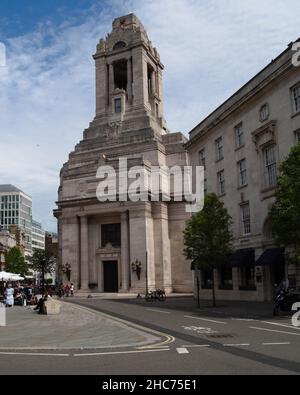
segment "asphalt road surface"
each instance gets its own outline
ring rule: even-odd
[[[274,318],[270,315],[259,315],[243,313],[238,315],[236,311],[212,309],[185,309],[183,303],[177,303],[175,298],[171,303],[155,302],[150,304],[140,300],[73,299],[72,302],[109,315],[154,335],[160,337],[156,343],[145,347],[117,347],[100,350],[71,350],[44,352],[22,352],[18,351],[0,352],[0,374],[57,374],[134,375],[138,374],[183,375],[224,374],[228,375],[247,374],[270,374],[274,375],[291,374],[296,375],[300,373],[300,327],[293,327],[290,317],[278,317]]]

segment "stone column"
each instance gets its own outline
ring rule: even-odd
[[[109,106],[111,106],[112,101],[112,97],[114,90],[114,68],[112,63],[110,64],[109,65],[109,83],[108,87],[109,97]],[[114,109],[111,110],[114,111]]]
[[[132,102],[132,61],[130,57],[127,61],[127,87],[128,101],[130,105]]]
[[[129,287],[129,263],[130,265],[129,258],[129,231],[128,216],[128,212],[125,212],[121,213],[121,263],[122,283],[122,287],[123,291],[128,291]]]
[[[80,247],[81,255],[80,254],[81,261],[81,290],[88,290],[89,276],[89,268],[88,247],[88,220],[87,216],[81,216],[80,219],[80,240],[81,244]]]

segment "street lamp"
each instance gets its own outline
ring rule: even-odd
[[[71,265],[68,263],[64,264],[66,265],[62,265],[62,271],[65,275],[66,274],[68,281],[69,282],[70,282],[71,274]]]

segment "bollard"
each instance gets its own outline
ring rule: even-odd
[[[6,308],[4,304],[0,303],[0,327],[2,327],[6,326]]]

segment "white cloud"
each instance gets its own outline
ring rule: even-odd
[[[101,10],[102,1],[82,13],[79,26],[75,19],[67,19],[59,27],[49,20],[29,34],[11,39],[7,43],[7,68],[0,67],[0,109],[0,181],[16,184],[34,197],[34,212],[37,219],[43,219],[45,227],[53,227],[55,222],[50,214],[55,202],[60,166],[67,160],[68,154],[82,137],[82,132],[94,115],[94,66],[91,56],[99,39],[110,31],[112,19],[119,15],[134,11],[143,22],[153,43],[158,49],[165,67],[165,102],[166,116],[170,129],[187,132],[212,110],[283,50],[289,42],[295,40],[299,34],[296,17],[300,14],[300,3],[296,0],[279,1],[263,0],[242,1],[234,0],[168,0],[128,1],[114,0],[106,3],[106,8]]]

